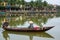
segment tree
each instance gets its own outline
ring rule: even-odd
[[[17,0],[5,0],[5,2],[6,2],[10,5],[15,5],[17,2]]]
[[[42,0],[36,0],[36,5],[38,8],[42,7]]]
[[[34,5],[34,4],[33,0],[31,0],[30,4],[32,8]]]
[[[44,10],[47,10],[48,3],[45,1],[43,3]]]
[[[0,0],[0,6],[1,4],[3,1],[4,0]]]
[[[3,0],[0,0],[0,4],[2,1]]]
[[[44,8],[45,6],[46,8],[48,4],[45,0],[43,3]]]
[[[55,6],[51,5],[46,6],[51,10],[53,9],[51,8],[55,8],[53,7]]]
[[[23,0],[21,0],[21,4],[24,5],[25,3],[25,1]]]

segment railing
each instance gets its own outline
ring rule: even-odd
[[[41,11],[37,11],[27,10],[21,10],[15,11],[17,10],[13,10],[11,11],[5,11],[7,12],[16,13],[20,12],[18,13],[28,13],[35,12],[33,13],[37,12],[35,13],[46,12],[52,12],[56,13],[58,11],[43,11],[45,10]]]

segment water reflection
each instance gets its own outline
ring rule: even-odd
[[[17,17],[8,17],[10,18],[6,17],[0,18],[0,26],[3,24],[1,23],[4,19],[8,19],[10,26],[15,26],[15,27],[19,25],[20,26],[24,26],[22,25],[29,24],[28,21],[31,20],[33,21],[35,25],[42,26],[44,25],[42,24],[45,24],[47,22],[48,18],[53,18],[55,16],[21,16]],[[26,26],[27,26],[28,25],[26,25]]]
[[[5,40],[8,40],[8,38],[13,37],[7,34],[11,34],[22,35],[28,36],[30,39],[31,40],[33,39],[33,36],[40,37],[44,38],[42,37],[48,38],[55,38],[53,37],[49,34],[45,32],[19,32],[7,31],[3,31],[2,33]],[[16,38],[18,38],[17,36]]]

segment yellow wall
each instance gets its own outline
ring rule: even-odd
[[[7,2],[2,2],[1,5],[6,6],[7,4]]]

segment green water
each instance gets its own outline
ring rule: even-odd
[[[47,15],[43,16],[35,16],[29,17],[31,16],[26,16],[12,17],[0,17],[0,39],[3,40],[59,40],[60,38],[60,32],[59,34],[60,30],[59,32],[60,28],[60,17],[58,17],[55,15],[51,16]],[[6,31],[3,29],[2,28],[2,23],[4,19],[8,19],[9,23],[9,27],[28,27],[29,25],[29,21],[32,20],[34,24],[32,25],[37,26],[55,26],[55,27],[48,31],[44,32],[16,32],[10,31]]]

